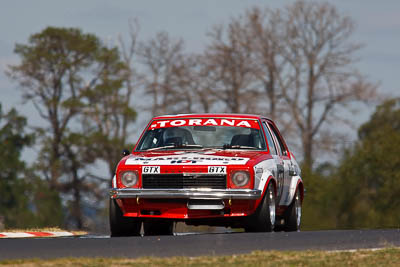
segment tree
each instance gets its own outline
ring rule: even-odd
[[[347,121],[344,117],[339,116],[340,112],[348,108],[351,103],[368,101],[374,97],[376,86],[368,82],[354,67],[355,60],[355,53],[362,47],[349,41],[355,27],[349,17],[341,16],[333,5],[326,3],[321,3],[297,1],[282,12],[282,26],[284,30],[283,38],[281,42],[285,43],[280,52],[281,56],[289,63],[278,74],[280,89],[288,106],[298,132],[301,136],[303,147],[303,155],[304,165],[311,170],[313,164],[316,146],[322,148],[331,142],[331,136],[335,131],[331,125]]]
[[[144,89],[146,94],[150,96],[152,101],[151,110],[152,116],[170,114],[181,113],[188,99],[188,92],[180,89],[185,89],[179,86],[181,78],[184,55],[183,51],[184,45],[183,40],[174,40],[165,32],[160,32],[153,38],[146,42],[141,43],[139,49],[138,54],[141,62],[146,72]]]
[[[263,102],[260,112],[267,113],[270,118],[282,124],[285,124],[285,119],[282,119],[282,114],[287,114],[283,100],[282,94],[280,90],[277,77],[287,63],[284,57],[281,56],[280,52],[285,44],[281,41],[280,29],[282,21],[279,10],[263,9],[255,7],[246,11],[245,15],[238,19],[240,23],[236,23],[237,26],[248,32],[245,36],[247,40],[244,45],[251,51],[251,62],[255,77],[256,82],[260,88],[263,88],[265,96],[262,100]]]
[[[260,95],[259,91],[255,83],[255,70],[252,61],[251,39],[246,28],[241,23],[240,19],[233,19],[225,29],[223,25],[216,25],[209,34],[211,43],[206,49],[204,53],[204,67],[207,73],[207,78],[211,83],[213,88],[210,90],[224,106],[225,110],[220,107],[218,111],[223,111],[235,113],[251,113],[257,111],[258,99]]]
[[[41,181],[31,174],[24,161],[21,160],[21,154],[23,149],[33,144],[34,136],[25,132],[26,122],[26,118],[21,116],[13,109],[7,113],[3,114],[0,104],[0,166],[1,170],[0,177],[0,215],[6,228],[25,227],[58,226],[62,225],[62,220],[61,203],[57,193],[51,190]]]
[[[255,77],[255,82],[261,90],[257,101],[260,102],[258,112],[266,115],[280,125],[281,133],[286,136],[291,136],[290,140],[296,139],[295,128],[293,124],[293,119],[290,113],[290,108],[285,101],[281,88],[287,86],[290,81],[289,79],[281,79],[285,77],[281,73],[288,67],[289,63],[287,59],[281,54],[287,44],[283,41],[285,38],[283,30],[284,28],[282,11],[278,9],[274,10],[269,8],[261,9],[257,6],[246,11],[245,15],[240,20],[240,24],[243,29],[248,32],[246,36],[251,41],[247,41],[248,45],[246,45],[251,52],[251,62]]]
[[[120,61],[117,49],[113,48],[103,55],[101,60],[105,66],[103,72],[98,76],[99,83],[91,88],[85,88],[82,93],[82,129],[84,134],[80,136],[80,140],[85,140],[85,144],[82,147],[88,148],[84,153],[87,157],[101,159],[106,163],[109,171],[108,176],[100,178],[108,182],[115,172],[116,165],[120,159],[122,150],[128,145],[128,139],[131,135],[129,128],[135,120],[137,115],[135,110],[132,106],[132,101],[133,93],[135,88],[132,81],[133,77],[132,73],[125,62]],[[98,176],[89,173],[89,176],[99,178]]]
[[[99,158],[104,157],[104,153],[116,136],[110,136],[112,130],[100,131],[113,119],[114,126],[118,119],[114,119],[113,115],[120,111],[119,106],[121,100],[120,89],[126,77],[126,66],[121,60],[117,48],[107,48],[95,35],[82,33],[80,29],[48,27],[41,32],[33,35],[29,38],[28,44],[16,44],[15,53],[21,57],[21,64],[9,67],[8,75],[18,82],[23,91],[24,99],[33,103],[39,114],[48,125],[44,127],[36,127],[41,146],[39,160],[36,167],[53,188],[64,194],[69,204],[71,218],[75,221],[75,227],[80,228],[84,227],[82,204],[85,199],[87,204],[92,197],[102,197],[99,181],[93,178],[87,168]],[[105,142],[93,142],[94,132],[100,129],[99,134]],[[131,115],[131,109],[127,110],[125,98],[121,108]],[[97,111],[101,111],[98,116],[94,116]],[[103,154],[95,154],[102,149]],[[99,94],[103,94],[104,98],[99,98]]]
[[[351,111],[355,103],[364,103],[376,97],[376,85],[369,82],[355,67],[356,53],[362,46],[349,41],[355,27],[350,18],[339,14],[335,7],[328,3],[308,2],[300,0],[282,9],[264,9],[254,8],[249,10],[242,16],[232,18],[227,27],[216,26],[210,34],[211,42],[204,54],[208,60],[209,74],[214,80],[214,94],[226,105],[229,112],[259,112],[276,120],[283,130],[285,135],[291,135],[293,140],[299,136],[302,146],[304,166],[312,170],[317,146],[319,151],[332,151],[332,147],[341,133],[331,125],[349,124],[345,111]]]
[[[359,130],[359,142],[351,149],[347,151],[340,165],[335,185],[337,194],[336,202],[338,206],[337,216],[338,220],[338,226],[346,228],[367,227],[399,227],[400,223],[400,201],[398,197],[400,193],[400,175],[399,171],[400,161],[400,112],[400,98],[389,100],[377,107],[376,111],[368,122],[361,126]]]
[[[176,99],[178,99],[178,103],[173,108],[173,113],[208,113],[219,109],[215,109],[215,103],[217,103],[218,99],[215,95],[214,86],[214,81],[209,77],[208,68],[205,63],[207,60],[203,55],[191,54],[183,54],[181,60],[174,65],[174,74],[172,77],[172,82],[174,86],[174,92],[176,95]]]
[[[17,226],[19,221],[28,221],[33,218],[33,213],[28,209],[29,200],[25,194],[26,188],[24,180],[19,179],[25,170],[25,163],[20,160],[21,151],[26,146],[30,145],[32,141],[32,136],[24,134],[24,128],[26,124],[26,119],[17,115],[16,110],[11,110],[8,114],[3,114],[0,105],[0,166],[2,170],[0,174],[0,188],[2,197],[0,199],[0,216],[3,216],[4,223],[6,227]]]

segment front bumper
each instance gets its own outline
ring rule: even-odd
[[[128,198],[154,198],[158,199],[162,198],[175,199],[227,199],[259,199],[262,195],[262,191],[254,189],[145,189],[125,188],[121,189],[115,188],[110,189],[110,197],[115,199]]]

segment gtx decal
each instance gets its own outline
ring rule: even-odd
[[[224,174],[228,173],[226,171],[226,166],[209,166],[208,169],[208,173],[213,174]]]
[[[160,172],[160,166],[142,166],[142,173],[145,174],[159,174]]]

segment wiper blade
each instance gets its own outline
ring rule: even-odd
[[[202,145],[190,144],[173,144],[169,145],[158,147],[148,149],[145,151],[150,151],[166,149],[173,148],[203,148],[203,146]]]
[[[250,146],[236,145],[224,144],[223,147],[223,149],[250,149],[257,150],[258,148]]]
[[[175,145],[166,145],[168,146],[164,146],[152,148],[145,150],[148,151],[160,150],[162,149],[175,148]]]
[[[203,147],[202,145],[192,144],[181,144],[174,146],[177,148],[203,148]]]

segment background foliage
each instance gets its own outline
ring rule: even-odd
[[[304,226],[308,229],[338,229],[400,227],[399,199],[397,197],[400,191],[400,98],[388,100],[379,105],[369,121],[362,125],[358,130],[359,138],[355,144],[344,151],[340,161],[335,165],[330,164],[321,166],[311,173],[304,173],[307,195],[304,204]]]
[[[1,171],[0,176],[0,224],[13,227],[31,227],[60,226],[63,222],[63,216],[60,198],[57,192],[50,189],[48,184],[36,176],[26,165],[20,158],[23,148],[32,144],[34,135],[25,133],[26,123],[26,119],[18,114],[14,109],[6,113],[3,112],[0,104],[0,167]]]

